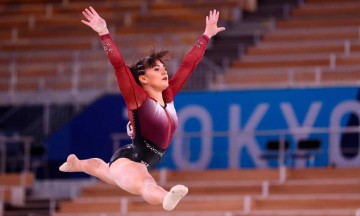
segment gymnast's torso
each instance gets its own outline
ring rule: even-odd
[[[127,145],[119,149],[112,157],[110,164],[118,158],[125,157],[134,161],[142,163],[150,168],[154,168],[165,153],[171,142],[171,139],[177,127],[178,121],[176,111],[173,102],[167,103],[163,106],[159,103],[150,97],[147,98],[139,109],[133,110],[129,110],[129,117],[132,127],[132,144]]]
[[[176,128],[177,128],[178,120],[175,108],[173,102],[167,103],[163,106],[152,98],[148,97],[145,101],[142,106],[135,110],[129,111],[129,115],[132,123],[133,123],[133,139],[136,143],[139,138],[140,142],[144,138],[150,141],[159,147],[163,149],[167,149],[170,144],[171,140]]]
[[[131,160],[142,163],[152,168],[156,165],[170,145],[172,137],[178,125],[178,120],[173,100],[201,59],[204,54],[209,38],[203,34],[188,54],[186,55],[179,68],[169,81],[169,85],[162,93],[164,101],[164,106],[149,96],[141,86],[137,84],[129,69],[125,64],[119,50],[109,35],[103,35],[101,38],[104,49],[108,57],[114,68],[120,90],[125,101],[128,111],[129,119],[133,128],[133,132],[132,137],[133,143],[125,146],[121,148],[115,153],[110,161],[110,164],[118,158],[125,157]]]

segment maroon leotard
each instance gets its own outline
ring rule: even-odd
[[[109,34],[101,36],[102,44],[110,62],[114,68],[120,90],[123,96],[128,109],[129,118],[134,128],[132,136],[133,142],[131,149],[132,153],[117,152],[112,158],[110,163],[120,157],[126,157],[132,160],[143,163],[148,166],[155,166],[171,143],[171,140],[177,126],[178,122],[176,111],[174,107],[173,100],[202,58],[205,52],[209,39],[206,35],[202,35],[192,49],[185,57],[179,68],[174,75],[169,81],[169,86],[163,91],[163,95],[165,106],[162,106],[147,94],[141,86],[137,84],[128,67],[125,63],[119,49],[111,38]],[[129,154],[137,154],[134,156],[129,156]],[[128,145],[125,149],[129,149]]]

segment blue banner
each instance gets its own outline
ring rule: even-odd
[[[359,88],[316,88],[259,90],[219,91],[181,93],[174,99],[179,119],[179,125],[171,146],[160,163],[158,167],[173,169],[199,169],[260,168],[276,167],[280,162],[276,159],[266,159],[262,157],[267,151],[267,147],[271,141],[285,140],[289,144],[289,149],[283,161],[288,166],[296,167],[315,166],[360,166],[360,160],[359,133],[345,133],[340,130],[346,127],[359,125],[360,113]],[[75,153],[82,159],[92,157],[99,157],[108,162],[114,149],[113,133],[126,133],[125,125],[127,121],[126,108],[121,95],[108,95],[97,101],[56,134],[48,139],[49,155],[49,160],[65,160],[68,153]],[[299,142],[304,140],[319,140],[319,147],[313,157],[297,158],[293,157],[299,152]],[[128,143],[129,139],[125,139],[120,145]]]
[[[279,166],[278,160],[265,160],[261,157],[266,151],[266,146],[269,141],[283,139],[289,141],[289,152],[286,156],[284,163],[289,166],[298,167],[311,166],[360,166],[359,133],[346,134],[339,132],[328,133],[329,131],[349,126],[351,119],[355,120],[355,125],[359,125],[358,121],[360,114],[359,88],[324,88],[316,89],[310,88],[307,89],[255,90],[217,92],[184,93],[179,95],[175,101],[179,118],[179,125],[174,142],[160,166],[175,169],[244,168],[263,168]],[[299,158],[294,157],[299,154],[298,143],[302,140],[320,140],[320,148],[314,154],[312,165],[309,157]],[[193,132],[205,134],[201,138],[196,136],[183,138],[188,133],[197,134]],[[277,135],[277,131],[286,132],[283,138]],[[352,154],[346,154],[346,149],[351,150]],[[344,143],[344,137],[348,137],[347,143]],[[321,128],[326,130],[316,130]]]

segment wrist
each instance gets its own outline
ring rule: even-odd
[[[205,35],[210,39],[213,35],[207,32],[202,33]]]
[[[101,31],[97,33],[101,36],[104,35],[109,34],[109,30],[106,28]]]

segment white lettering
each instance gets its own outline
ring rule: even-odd
[[[251,156],[254,160],[256,167],[269,167],[265,161],[259,160],[259,158],[262,152],[255,138],[253,133],[268,109],[269,105],[267,104],[259,104],[256,108],[253,114],[250,116],[248,121],[243,128],[241,132],[241,111],[240,106],[236,105],[230,105],[229,126],[229,167],[235,169],[241,167],[240,160],[240,152],[242,148],[246,147]]]
[[[213,128],[212,121],[211,117],[207,110],[200,106],[192,105],[184,108],[178,113],[178,117],[179,121],[178,128],[174,138],[173,148],[173,152],[174,162],[177,167],[181,169],[205,169],[209,164],[211,160],[212,156],[212,138],[211,133]],[[201,139],[201,149],[198,161],[190,161],[189,158],[191,153],[191,149],[190,142],[191,137],[185,137],[184,132],[184,128],[186,121],[191,118],[195,118],[198,119],[201,125],[200,137]],[[184,139],[188,142],[183,142]]]
[[[301,125],[296,117],[296,115],[291,104],[289,103],[282,103],[281,102],[280,107],[287,123],[289,127],[289,129],[294,139],[295,143],[298,143],[300,139],[305,139],[309,138],[312,129],[314,125],[315,121],[322,106],[322,102],[313,102],[310,107],[307,113],[304,121],[302,125]],[[306,166],[306,162],[305,160],[301,160],[299,161],[295,161],[297,167],[304,167]]]
[[[330,150],[330,161],[338,166],[343,166],[348,167],[355,166],[359,166],[360,162],[360,153],[358,147],[357,157],[349,159],[350,158],[344,158],[341,148],[341,137],[342,133],[338,132],[341,128],[341,119],[347,114],[351,113],[356,115],[360,120],[360,103],[356,101],[347,101],[341,103],[335,107],[331,115],[330,122],[330,129],[335,131],[330,134],[329,140],[330,144],[329,148]]]

